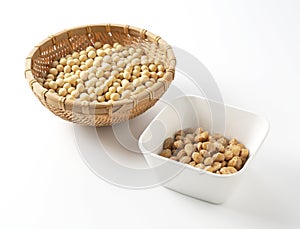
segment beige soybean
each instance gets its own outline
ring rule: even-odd
[[[231,150],[234,156],[239,156],[241,148],[240,150],[240,147],[237,145],[233,145],[231,148]]]
[[[175,141],[173,144],[174,148],[178,149],[182,149],[184,146],[184,145],[183,141],[179,140]]]
[[[237,172],[237,171],[234,167],[228,166],[230,167],[224,167],[220,169],[220,173],[223,174],[232,174]]]
[[[66,96],[67,94],[67,90],[64,88],[60,88],[58,94],[61,96]]]
[[[188,145],[187,143],[184,147],[185,152],[189,155],[191,155],[194,151],[194,147],[190,142]]]
[[[200,164],[195,165],[196,168],[205,169],[206,166],[202,163],[198,163]]]
[[[171,149],[172,147],[173,141],[174,143],[173,138],[170,137],[166,139],[163,144],[163,149]]]
[[[188,164],[190,165],[194,167],[195,167],[197,163],[194,161],[192,161]]]
[[[230,150],[226,150],[224,154],[225,155],[225,159],[227,160],[231,160],[233,157],[233,152]]]
[[[225,159],[225,155],[222,153],[217,153],[213,155],[213,157],[214,161],[219,162],[223,162]]]
[[[219,162],[214,162],[214,163],[206,168],[206,171],[213,172],[215,172],[219,170],[222,166],[223,165]]]
[[[183,156],[187,156],[187,153],[183,150],[179,151],[177,154],[177,158],[179,159],[183,157]]]
[[[179,162],[187,164],[188,163],[191,161],[191,157],[189,156],[184,156],[180,158],[179,161]]]
[[[118,93],[112,93],[110,97],[111,100],[116,101],[120,99],[120,94]]]
[[[249,152],[248,149],[242,149],[241,152],[240,157],[243,158],[247,158],[249,156]]]
[[[170,149],[165,149],[160,153],[161,154],[159,155],[167,158],[171,157],[172,153]]]
[[[199,152],[195,152],[192,154],[192,158],[198,165],[198,163],[202,163],[204,159],[204,158]]]
[[[204,159],[204,165],[207,165],[205,166],[211,165],[214,161],[212,157],[208,157]]]
[[[228,166],[234,167],[238,170],[240,170],[242,166],[243,163],[241,158],[237,156],[235,156],[228,162]]]
[[[205,157],[210,157],[211,156],[210,152],[209,152],[206,150],[204,149],[202,149],[199,151],[202,156]]]

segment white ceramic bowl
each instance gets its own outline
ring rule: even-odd
[[[157,177],[157,182],[167,188],[199,199],[218,204],[223,203],[233,192],[242,178],[268,133],[269,127],[267,120],[255,114],[230,106],[207,100],[203,98],[195,96],[185,96],[175,100],[164,108],[152,121],[139,138],[139,146],[145,157],[148,163],[153,169]],[[249,158],[243,168],[235,174],[225,175],[215,174],[201,170],[185,164],[162,157],[158,155],[161,151],[164,138],[171,137],[177,130],[189,127],[202,127],[212,133],[222,133],[228,138],[236,137],[241,142],[249,149],[250,154]]]

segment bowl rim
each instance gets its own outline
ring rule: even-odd
[[[256,150],[252,155],[250,154],[246,162],[242,168],[242,169],[232,174],[218,174],[206,171],[206,170],[196,168],[188,164],[186,164],[163,157],[155,153],[151,152],[144,152],[144,150],[142,140],[143,137],[150,128],[151,126],[166,109],[171,105],[177,101],[183,99],[199,99],[215,103],[221,104],[220,102],[197,95],[183,95],[185,96],[181,96],[174,99],[161,110],[152,120],[148,125],[139,138],[138,144],[141,151],[145,157],[154,157],[160,160],[165,160],[163,161],[174,163],[177,165],[182,165],[183,169],[193,169],[191,170],[199,173],[199,169],[201,172],[201,174],[204,174],[218,178],[225,178],[239,176],[243,174],[251,163],[254,157],[261,147],[267,136],[269,132],[270,128],[270,124],[267,118],[263,116],[244,109],[239,108],[239,107],[227,104],[224,103],[223,105],[230,108],[253,115],[258,118],[265,122],[266,126],[266,129],[262,138]],[[172,179],[175,177],[171,178]]]

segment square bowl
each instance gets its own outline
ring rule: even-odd
[[[244,175],[267,135],[269,128],[269,123],[265,118],[250,112],[226,105],[197,96],[185,96],[176,99],[165,107],[151,122],[139,138],[139,146],[147,162],[154,172],[157,179],[157,184],[186,195],[216,204],[221,204],[231,195]],[[164,139],[168,137],[172,137],[177,130],[190,127],[196,128],[202,127],[211,133],[222,133],[227,138],[231,138],[235,137],[249,149],[249,158],[241,170],[236,173],[227,175],[208,172],[158,155],[162,151]]]

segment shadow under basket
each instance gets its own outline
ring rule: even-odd
[[[154,105],[165,92],[174,78],[176,60],[171,46],[160,37],[151,33],[146,30],[126,25],[110,24],[100,24],[73,28],[60,32],[54,35],[50,36],[35,47],[31,52],[26,59],[25,76],[32,90],[43,105],[56,115],[65,120],[78,124],[94,126],[104,126],[111,125],[131,119],[141,114]],[[151,86],[142,92],[135,95],[131,95],[128,99],[123,99],[116,101],[101,102],[93,103],[89,102],[84,104],[77,100],[71,100],[50,91],[41,85],[37,79],[42,77],[46,77],[53,61],[58,60],[62,57],[77,51],[83,50],[89,46],[94,45],[98,40],[103,44],[107,43],[111,45],[117,42],[125,46],[138,46],[142,48],[148,57],[154,58],[158,58],[165,68],[165,72],[164,76]]]

